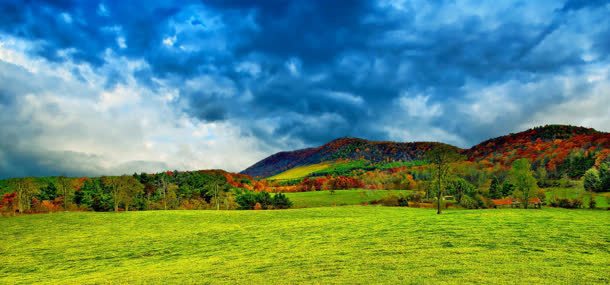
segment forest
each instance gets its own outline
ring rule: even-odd
[[[443,144],[405,144],[368,142],[357,139],[338,139],[318,149],[304,151],[315,157],[321,148],[329,159],[318,167],[314,164],[268,178],[257,177],[220,170],[184,171],[168,171],[160,173],[136,173],[122,176],[13,178],[0,181],[0,212],[7,214],[65,211],[127,211],[189,209],[286,209],[293,205],[285,193],[329,190],[332,195],[336,190],[358,189],[381,190],[409,190],[400,197],[393,195],[375,202],[389,206],[410,206],[433,205],[463,208],[492,208],[501,205],[509,198],[511,206],[530,203],[531,198],[537,204],[568,208],[596,208],[598,200],[607,205],[604,199],[610,191],[610,160],[609,135],[585,128],[551,125],[486,141],[466,151]],[[400,149],[408,150],[409,155],[415,155],[413,151],[427,149],[411,160],[392,160],[384,154],[394,154],[400,158]],[[440,149],[456,158],[445,162],[442,167],[429,155]],[[555,188],[572,188],[578,186],[582,190],[579,195],[557,195],[557,191],[546,193]],[[351,159],[349,153],[378,153],[377,159],[369,160],[362,157]]]

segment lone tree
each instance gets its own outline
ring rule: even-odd
[[[584,173],[583,180],[583,185],[585,190],[589,192],[597,192],[601,190],[602,182],[600,178],[599,172],[596,168],[592,168],[588,170]]]
[[[524,158],[513,161],[511,172],[510,173],[511,182],[520,193],[521,198],[523,201],[524,208],[527,209],[529,204],[530,197],[534,196],[537,186],[537,182],[535,178],[531,169],[531,166],[528,160]]]
[[[425,158],[428,162],[432,164],[434,172],[433,175],[434,183],[436,188],[437,206],[437,214],[441,214],[441,200],[443,195],[444,190],[444,186],[447,182],[450,170],[450,163],[458,161],[463,159],[463,156],[460,155],[455,148],[448,145],[438,145],[429,151],[425,154]]]

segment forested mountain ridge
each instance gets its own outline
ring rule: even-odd
[[[536,166],[544,164],[549,170],[551,175],[555,173],[559,175],[561,168],[565,166],[565,161],[569,159],[595,161],[601,161],[610,155],[610,134],[589,128],[565,125],[547,125],[534,128],[521,132],[490,139],[476,145],[468,149],[455,148],[462,152],[470,160],[484,163],[508,165],[516,159],[526,157]],[[386,161],[408,161],[421,159],[426,151],[436,145],[443,144],[438,142],[378,142],[355,138],[339,138],[319,147],[277,153],[257,162],[240,173],[257,177],[268,177],[295,167],[340,159],[363,159],[375,162]]]
[[[508,165],[518,158],[527,158],[532,164],[533,169],[544,165],[551,177],[557,177],[566,172],[573,178],[578,178],[591,166],[598,165],[610,155],[610,133],[601,132],[590,128],[579,127],[564,125],[548,125],[534,128],[521,132],[491,139],[476,145],[464,152],[470,161],[476,161],[490,166],[495,164]]]
[[[280,152],[270,156],[245,169],[240,173],[258,177],[268,177],[282,172],[289,169],[300,166],[314,164],[322,162],[341,159],[346,160],[356,160],[361,159],[373,162],[394,161],[409,161],[421,159],[426,151],[434,147],[444,143],[434,142],[400,142],[378,141],[370,141],[358,138],[353,138],[348,137],[337,139],[318,147],[304,149],[292,151]],[[456,150],[460,150],[456,146]]]

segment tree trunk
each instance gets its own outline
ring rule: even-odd
[[[219,192],[218,187],[218,186],[219,185],[215,184],[216,189],[215,193],[216,197],[217,210],[221,209],[220,208],[219,197],[218,193],[219,195],[218,190]]]
[[[438,173],[437,198],[437,214],[441,214],[441,170],[440,163],[438,169]]]

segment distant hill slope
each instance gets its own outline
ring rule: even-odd
[[[319,147],[277,153],[260,161],[241,172],[243,174],[262,177],[269,177],[295,167],[314,164],[340,159],[354,160],[357,159],[363,159],[375,162],[390,161],[408,161],[421,159],[424,153],[435,146],[443,144],[436,142],[411,142],[405,143],[372,141],[356,138],[339,138]],[[456,147],[456,150],[462,150]]]
[[[518,158],[528,158],[535,166],[544,165],[553,172],[557,167],[561,166],[571,153],[578,151],[592,160],[600,161],[606,159],[610,153],[610,133],[600,132],[590,128],[562,125],[548,125],[546,126],[538,127],[521,132],[487,140],[465,151],[469,159],[473,161],[481,161],[485,160],[491,163],[500,163],[506,165]]]
[[[481,161],[485,160],[492,163],[510,164],[514,159],[526,157],[536,164],[543,164],[552,170],[563,162],[572,151],[580,150],[585,153],[590,152],[595,152],[597,156],[592,159],[604,158],[610,154],[610,134],[588,128],[563,125],[548,125],[531,129],[521,132],[487,140],[468,149],[464,150],[454,147],[473,161]],[[340,159],[364,159],[375,162],[388,161],[408,161],[421,159],[425,152],[433,147],[443,143],[433,142],[378,142],[355,138],[340,138],[319,147],[277,153],[260,161],[241,172],[248,175],[262,177],[269,177],[295,167],[320,163]]]

